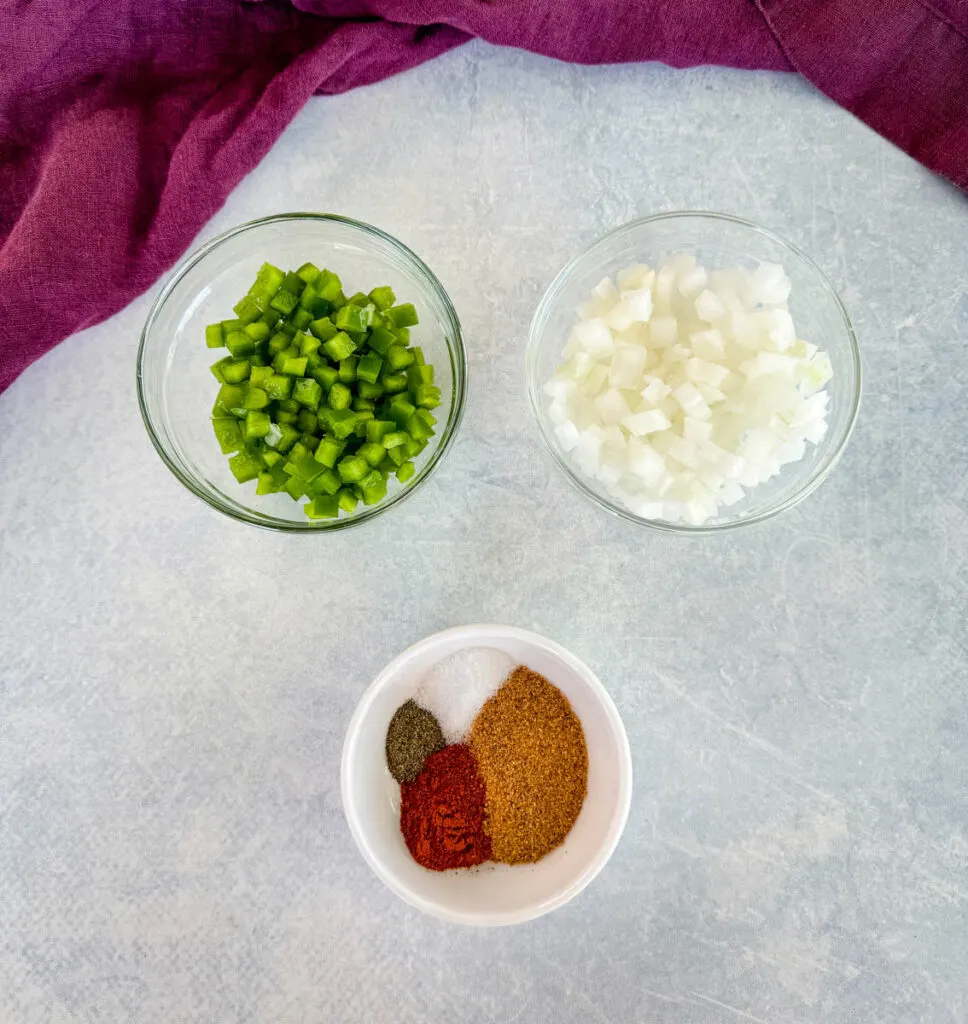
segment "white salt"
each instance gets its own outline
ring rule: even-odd
[[[500,687],[517,665],[504,651],[486,647],[478,647],[461,650],[437,663],[422,680],[414,696],[415,702],[435,715],[448,744],[460,742],[465,739],[475,718],[483,705]]]

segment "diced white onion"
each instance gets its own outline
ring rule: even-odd
[[[826,434],[830,395],[825,389],[833,374],[829,356],[798,336],[787,303],[792,288],[783,267],[765,262],[751,272],[741,268],[725,268],[709,273],[691,255],[679,253],[654,270],[643,263],[631,266],[595,285],[564,348],[560,366],[543,388],[556,443],[581,472],[639,516],[701,525],[747,498],[746,491],[779,474],[785,465],[801,460]]]

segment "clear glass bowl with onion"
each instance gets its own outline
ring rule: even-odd
[[[530,402],[542,436],[557,467],[580,492],[606,510],[622,518],[660,531],[704,535],[766,520],[794,506],[816,489],[833,469],[842,454],[858,414],[861,391],[861,364],[856,338],[845,307],[821,269],[799,249],[762,226],[725,214],[686,211],[656,215],[626,224],[602,238],[564,267],[544,294],[531,323],[526,359]],[[617,495],[614,481],[601,479],[576,463],[575,453],[567,451],[551,414],[552,401],[545,388],[563,362],[563,351],[579,318],[577,309],[589,301],[594,288],[606,277],[614,280],[625,268],[642,263],[657,268],[679,253],[694,257],[709,272],[741,268],[751,273],[766,263],[782,265],[791,285],[788,304],[798,337],[826,352],[833,375],[824,387],[828,393],[825,434],[815,443],[805,443],[803,456],[782,466],[775,475],[745,489],[743,497],[728,506],[721,504],[704,522],[670,521],[667,517],[637,514]],[[666,465],[683,468],[674,460]]]

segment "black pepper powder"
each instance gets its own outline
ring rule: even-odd
[[[446,744],[440,725],[434,715],[410,699],[399,707],[391,720],[386,736],[386,758],[389,771],[398,782],[413,782],[421,771],[428,756],[444,748]]]

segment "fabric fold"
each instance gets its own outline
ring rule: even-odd
[[[23,4],[0,1],[0,319],[0,392],[34,360],[68,335],[102,321],[125,306],[174,264],[239,181],[259,162],[310,95],[336,93],[375,82],[432,58],[474,37],[585,64],[656,60],[678,67],[712,64],[800,72],[821,90],[927,165],[968,190],[968,56],[964,7],[955,0],[606,0],[583,4],[540,0],[256,0],[111,0],[37,0]]]

